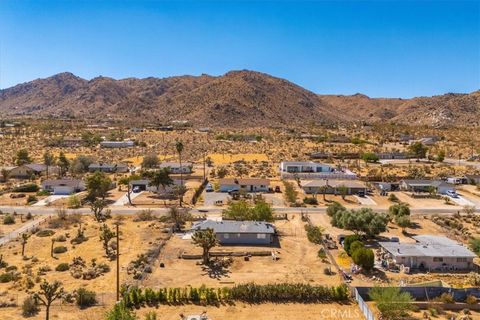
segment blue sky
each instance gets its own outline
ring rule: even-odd
[[[317,93],[352,94],[359,92],[375,97],[405,97],[440,94],[448,92],[470,92],[480,88],[480,1],[280,1],[210,1],[92,1],[0,0],[0,88],[66,71],[88,79],[101,75],[115,78],[207,74],[220,75],[230,70],[249,69],[264,72],[287,79]]]

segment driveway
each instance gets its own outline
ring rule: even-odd
[[[114,203],[111,205],[116,206],[123,206],[129,203],[127,194],[126,192],[123,196]],[[133,199],[134,199],[143,193],[143,190],[142,192],[134,193],[132,192],[130,195],[131,200],[133,201]]]
[[[361,197],[356,195],[353,196],[361,203],[359,204],[373,206],[377,205],[377,204],[373,199],[368,196]]]
[[[227,194],[229,193],[213,192],[204,192],[204,206],[215,206],[215,202],[217,201],[221,201],[225,204],[227,203],[230,198],[231,197]]]
[[[50,203],[52,203],[57,200],[65,198],[67,198],[71,195],[51,195],[44,199],[39,201],[32,205],[33,206],[45,206],[49,204]]]
[[[455,198],[448,196],[452,202],[453,202],[459,205],[464,207],[465,206],[475,206],[475,203],[474,203],[460,195],[459,194],[457,198]]]
[[[283,198],[283,194],[281,193],[264,193],[266,194],[262,194],[265,199],[267,203],[269,203],[274,207],[283,207],[285,204]]]

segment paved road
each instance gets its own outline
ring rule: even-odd
[[[448,158],[443,161],[446,163],[457,165],[459,164],[465,166],[472,166],[478,169],[480,169],[480,162],[474,162],[463,160],[461,160]]]
[[[113,204],[113,206],[121,206],[125,205],[129,203],[128,198],[128,196],[126,192],[124,195]],[[143,193],[144,192],[139,192],[135,193],[131,192],[133,193],[129,194],[133,204],[133,200],[137,197]]]

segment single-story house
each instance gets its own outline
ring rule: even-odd
[[[225,178],[219,180],[219,191],[221,192],[238,191],[243,190],[247,192],[268,192],[270,183],[269,179],[251,178],[238,179],[236,178]]]
[[[98,171],[108,173],[125,173],[129,171],[129,167],[125,164],[114,164],[96,163],[92,163],[94,164],[90,164],[88,168],[90,172],[94,172]]]
[[[403,159],[407,159],[408,157],[409,156],[405,153],[401,152],[379,152],[381,153],[376,153],[376,154],[380,160],[386,160]]]
[[[447,183],[456,185],[463,184],[468,184],[468,178],[464,176],[459,176],[461,177],[455,176],[451,177],[447,177],[446,181]]]
[[[356,180],[348,180],[326,179],[320,180],[302,181],[301,184],[302,188],[306,194],[324,194],[322,193],[331,194],[342,194],[339,191],[342,186],[346,187],[347,195],[366,194],[367,190],[366,186],[363,182]]]
[[[135,144],[134,141],[102,141],[101,143],[100,141],[100,146],[104,148],[123,148],[134,147]]]
[[[14,167],[9,171],[9,177],[13,178],[22,179],[27,179],[34,175],[40,176],[41,175],[45,175],[47,171],[47,166],[43,164],[38,164],[32,163],[30,164],[26,164]],[[59,172],[59,168],[56,166],[48,166],[48,170],[49,174],[55,174]]]
[[[161,164],[160,163],[160,168],[168,168],[171,174],[179,174],[181,173],[184,174],[188,174],[192,173],[193,165],[192,163],[182,163],[180,166],[180,163],[174,162],[165,162]]]
[[[67,195],[76,193],[81,192],[85,190],[85,184],[82,180],[74,179],[59,179],[55,180],[46,180],[42,182],[42,187],[43,189],[52,193],[55,195]]]
[[[280,163],[280,173],[282,178],[292,178],[296,177],[300,178],[325,179],[356,179],[356,175],[352,172],[347,169],[342,169],[338,170],[326,164],[309,161],[284,161]]]
[[[468,183],[475,184],[477,185],[480,184],[480,175],[466,175],[466,177],[468,181]]]
[[[228,245],[233,244],[260,245],[268,245],[272,244],[276,233],[274,225],[266,222],[252,221],[232,221],[228,220],[222,221],[204,220],[193,224],[192,231],[199,230],[213,229],[220,244]]]
[[[476,258],[476,254],[472,252],[466,247],[459,243],[442,236],[424,235],[412,237],[417,243],[383,242],[379,243],[383,252],[381,257],[387,264],[390,263],[400,266],[408,267],[412,269],[421,269],[431,271],[435,271],[472,270],[474,266],[473,259]]]
[[[150,180],[146,179],[142,179],[140,180],[134,180],[130,182],[130,186],[133,190],[133,188],[137,188],[141,191],[148,191],[158,193],[169,193],[173,192],[175,186],[177,186],[181,185],[181,181],[175,179],[173,180],[173,184],[164,188],[160,185],[158,191],[156,186],[151,186],[150,184]]]
[[[440,180],[422,180],[402,180],[400,183],[400,190],[404,191],[408,191],[417,193],[424,192],[428,192],[432,189],[438,194],[446,194],[447,191],[455,191],[455,186],[444,181]]]

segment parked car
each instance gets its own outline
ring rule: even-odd
[[[275,188],[275,192],[278,193],[282,192],[281,191],[280,186],[276,186]]]
[[[132,192],[135,193],[139,193],[141,190],[139,186],[135,186],[134,188],[133,186]]]
[[[458,198],[459,197],[457,193],[456,192],[452,190],[447,190],[449,191],[446,191],[447,196],[454,198]]]
[[[214,190],[214,189],[211,183],[208,183],[205,188],[205,191],[208,192],[213,192]]]
[[[391,237],[390,240],[392,242],[399,242],[399,238],[397,237]]]

